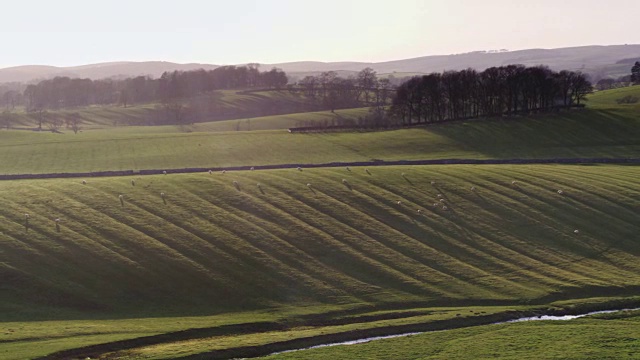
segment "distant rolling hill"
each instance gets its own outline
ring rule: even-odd
[[[162,61],[149,61],[145,62],[114,62],[93,64],[70,67],[63,67],[31,65],[12,67],[0,69],[0,83],[5,82],[28,82],[40,79],[52,78],[58,76],[66,76],[74,78],[85,78],[98,79],[116,77],[120,77],[124,78],[142,75],[146,75],[154,77],[159,77],[163,72],[168,71],[180,70],[185,71],[189,70],[202,69],[211,70],[217,68],[217,65],[192,63],[188,64],[180,64]]]
[[[640,44],[632,45],[588,46],[549,49],[534,49],[500,52],[488,52],[480,51],[461,54],[428,56],[384,62],[324,62],[308,61],[271,64],[263,64],[262,69],[277,67],[297,77],[327,71],[337,71],[346,74],[359,71],[369,66],[379,73],[422,73],[439,72],[447,70],[459,70],[471,67],[482,71],[488,67],[512,64],[521,64],[532,66],[543,64],[557,70],[579,70],[599,78],[607,76],[616,77],[628,74],[630,70],[628,64],[640,60]],[[116,62],[93,64],[71,67],[62,67],[31,65],[0,69],[0,82],[25,82],[58,76],[78,77],[95,79],[113,77],[126,77],[142,75],[159,76],[165,71],[202,69],[211,70],[219,65],[193,63],[189,64],[181,64],[159,61],[149,62]]]

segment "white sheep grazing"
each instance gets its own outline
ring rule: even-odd
[[[563,194],[563,191],[561,190],[557,190],[557,193],[561,195]]]
[[[85,185],[87,184],[86,180],[82,180],[82,184]]]
[[[298,171],[302,171],[302,168],[301,167],[297,167],[297,169]]]
[[[515,181],[514,179],[512,182],[512,185],[516,185],[517,183],[516,179]]]
[[[437,183],[434,181],[429,182],[432,184],[430,185],[434,185]]]
[[[27,221],[30,217],[31,216],[27,213],[23,214],[25,215],[25,219],[27,219]]]
[[[253,165],[250,169],[252,172],[254,169]]]
[[[579,230],[575,229],[577,230],[574,230],[575,235],[576,234],[579,234]]]
[[[422,210],[420,209],[417,210],[418,214],[422,214]]]
[[[57,217],[54,221],[57,223],[61,222],[60,221],[59,217],[58,219]]]
[[[261,188],[261,184],[259,183],[258,183],[255,185],[259,188]]]
[[[475,186],[472,186],[471,189],[471,191],[475,191],[476,190]]]
[[[437,194],[438,199],[439,198],[443,198],[443,195],[441,194]]]
[[[443,203],[445,202],[445,199],[440,199],[440,202]]]
[[[442,209],[446,211],[447,210],[448,210],[447,206],[443,206]]]
[[[163,171],[163,174],[166,175],[167,175],[167,171]]]
[[[161,198],[165,199],[163,198],[165,198],[165,193],[163,192],[160,193]]]
[[[207,172],[211,175],[212,174],[212,170],[210,170]]]
[[[406,177],[406,174],[405,173],[401,173],[401,175],[402,177]]]
[[[397,205],[401,205],[403,203],[401,201],[397,201]]]
[[[306,186],[310,188],[312,187],[312,184],[311,183],[307,183]]]
[[[348,183],[346,179],[342,179],[342,183],[345,184],[347,184]]]
[[[123,200],[123,195],[119,195],[119,199],[122,200]]]
[[[222,170],[222,174],[225,174],[226,172],[226,170]]]

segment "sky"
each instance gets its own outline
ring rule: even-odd
[[[70,66],[113,61],[145,61],[154,60],[184,63],[241,64],[252,62],[267,64],[297,61],[352,61],[377,62],[433,55],[451,54],[482,50],[505,49],[552,48],[587,45],[640,44],[639,26],[640,0],[538,0],[528,1],[506,0],[367,0],[262,0],[227,1],[183,0],[178,1],[150,0],[60,0],[52,1],[18,0],[10,2],[3,0],[0,22],[0,68],[22,65],[41,65]]]

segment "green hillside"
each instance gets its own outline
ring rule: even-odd
[[[437,125],[422,128],[389,131],[303,134],[291,134],[283,130],[259,131],[245,131],[263,129],[283,129],[303,121],[322,122],[337,116],[349,120],[362,116],[366,110],[359,109],[345,110],[335,113],[312,113],[197,124],[192,127],[180,128],[173,126],[149,127],[123,127],[59,134],[0,130],[0,174],[103,171],[108,170],[173,169],[191,167],[220,167],[294,163],[322,163],[340,161],[467,158],[483,159],[494,158],[517,158],[640,157],[640,111],[638,104],[618,105],[615,100],[626,95],[640,96],[640,86],[600,92],[590,96],[589,109],[507,118],[478,120]],[[230,129],[243,131],[217,131]]]
[[[2,299],[3,312],[10,313],[16,306],[36,310],[41,306],[110,313],[135,313],[139,307],[181,311],[188,305],[194,312],[257,308],[274,304],[314,302],[321,303],[422,301],[438,303],[452,298],[465,301],[535,299],[580,288],[639,285],[637,256],[639,227],[637,213],[639,189],[635,167],[509,166],[438,166],[408,168],[394,167],[370,169],[370,176],[362,169],[290,170],[94,179],[84,185],[78,180],[15,181],[2,183],[2,270],[7,297]],[[29,229],[25,229],[24,213],[29,213]],[[56,232],[55,219],[60,217],[60,232]],[[119,203],[118,195],[124,195],[124,207]],[[159,195],[165,192],[167,205]]]
[[[320,336],[338,340],[348,336],[482,325],[528,313],[637,305],[640,286],[640,166],[614,165],[435,165],[309,168],[137,176],[0,181],[0,359],[25,359],[95,344],[109,344],[49,359],[90,358],[112,359],[247,358],[241,347],[258,346],[269,350],[274,343],[295,339],[303,346]],[[367,109],[251,118],[251,130],[243,128],[248,119],[197,124],[191,127],[126,127],[96,126],[76,135],[0,130],[0,174],[11,174],[198,167],[411,159],[640,158],[640,118],[637,104],[617,105],[617,98],[640,94],[640,86],[594,93],[586,110],[461,122],[394,131],[292,134],[278,129],[298,121],[324,122],[336,116],[355,119]],[[411,358],[411,346],[433,356],[458,357],[491,353],[491,347],[508,342],[511,331],[525,338],[539,338],[544,357],[562,349],[539,334],[560,334],[560,328],[523,324],[468,329],[424,335],[441,345],[412,345],[413,337],[402,340],[388,353],[375,346],[361,348],[365,358],[387,353],[392,358]],[[590,320],[566,325],[576,336],[572,346],[587,343],[594,333]],[[310,358],[347,357],[359,348],[308,352]],[[611,334],[623,338],[622,322],[635,323],[637,316],[606,323]],[[620,357],[623,352],[594,352],[594,357]],[[206,352],[229,350],[227,357]],[[481,342],[497,333],[495,342]]]
[[[368,175],[363,168],[296,169],[92,179],[85,186],[78,179],[5,181],[0,184],[3,206],[0,210],[2,294],[0,312],[5,320],[116,318],[226,314],[294,306],[321,312],[365,303],[394,308],[459,304],[465,306],[538,303],[575,297],[636,294],[639,287],[640,224],[636,210],[640,205],[639,168],[619,166],[482,166],[373,167]],[[25,213],[29,214],[28,231],[25,227]],[[59,218],[60,232],[56,231],[55,218]],[[23,340],[31,348],[33,340]]]

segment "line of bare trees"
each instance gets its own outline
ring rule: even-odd
[[[107,79],[97,80],[62,77],[57,77],[26,86],[21,97],[16,95],[15,91],[7,95],[7,102],[19,100],[29,111],[38,111],[42,109],[52,109],[71,108],[80,106],[120,104],[126,107],[130,104],[151,102],[155,101],[166,102],[189,97],[214,90],[223,89],[264,88],[280,89],[285,87],[288,81],[286,73],[279,69],[274,68],[265,72],[259,72],[259,64],[250,64],[246,66],[224,66],[208,71],[203,70],[166,72],[158,79],[142,76],[124,79]]]
[[[390,111],[391,117],[399,121],[404,125],[508,114],[514,114],[580,105],[584,100],[586,95],[592,91],[592,87],[586,76],[580,72],[566,71],[555,72],[544,66],[528,67],[519,64],[499,67],[492,67],[481,72],[471,69],[431,74],[413,78],[401,85],[397,90]]]

